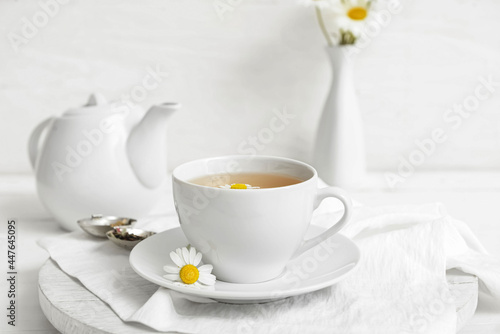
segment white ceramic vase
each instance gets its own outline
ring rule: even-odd
[[[314,154],[314,166],[317,170],[320,177],[328,184],[346,188],[354,188],[362,186],[366,173],[363,127],[354,87],[352,65],[350,59],[344,55],[341,47],[327,47],[326,51],[331,63],[333,73],[330,90],[324,106],[317,132]]]

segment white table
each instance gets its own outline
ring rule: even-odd
[[[37,199],[33,176],[0,176],[0,211],[5,222],[1,225],[0,238],[1,253],[5,253],[6,219],[16,218],[19,224],[18,237],[18,266],[17,324],[15,328],[8,326],[4,319],[0,324],[0,333],[58,333],[46,319],[39,305],[38,294],[38,271],[49,256],[35,244],[41,237],[58,235],[66,233],[57,226]],[[355,199],[368,205],[409,204],[419,204],[438,201],[444,203],[451,215],[466,222],[490,252],[500,257],[500,189],[494,181],[487,185],[475,188],[469,184],[459,186],[433,182],[425,188],[417,179],[418,186],[410,186],[404,189],[390,191],[377,189],[380,176],[374,176],[369,188],[351,193]],[[482,299],[479,304],[476,314],[460,333],[470,333],[495,334],[500,333],[500,301]],[[2,278],[0,286],[2,305],[6,302],[6,281]]]

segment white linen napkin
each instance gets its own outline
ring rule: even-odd
[[[79,279],[82,284],[109,305],[122,320],[139,322],[159,331],[175,331],[183,333],[410,333],[456,333],[455,305],[448,289],[445,276],[446,269],[457,268],[480,277],[482,290],[496,298],[500,298],[500,261],[487,253],[465,224],[448,216],[440,204],[422,206],[373,208],[360,206],[355,208],[353,220],[340,232],[355,241],[361,250],[362,257],[358,268],[345,279],[333,286],[314,292],[269,303],[245,305],[229,305],[202,298],[193,298],[152,284],[135,274],[128,264],[129,252],[117,247],[106,240],[93,238],[81,232],[74,232],[63,237],[44,239],[39,243],[67,274]],[[179,225],[172,210],[169,215],[153,218],[147,222],[139,222],[144,228],[158,232]],[[327,227],[335,221],[339,214],[336,206],[326,203],[314,214],[313,223]]]

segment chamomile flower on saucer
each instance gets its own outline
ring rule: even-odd
[[[232,184],[228,184],[220,186],[219,186],[220,188],[229,189],[258,189],[261,187],[255,187],[248,184],[242,184],[234,183]]]
[[[162,268],[168,273],[163,277],[177,285],[188,286],[199,288],[212,287],[215,283],[216,279],[215,275],[211,274],[213,266],[209,264],[198,266],[201,262],[202,254],[196,251],[195,247],[189,246],[187,247],[178,248],[174,251],[170,252],[170,257],[176,266],[167,265]]]

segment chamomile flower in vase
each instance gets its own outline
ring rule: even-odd
[[[361,35],[370,16],[371,1],[361,0],[309,0],[309,4],[314,5],[318,24],[326,40],[326,52],[331,65],[332,75],[332,80],[317,130],[314,152],[314,166],[317,170],[320,177],[328,184],[348,188],[355,188],[361,186],[364,180],[366,171],[363,126],[357,101],[353,79],[353,69],[352,58],[346,48],[355,46]]]

